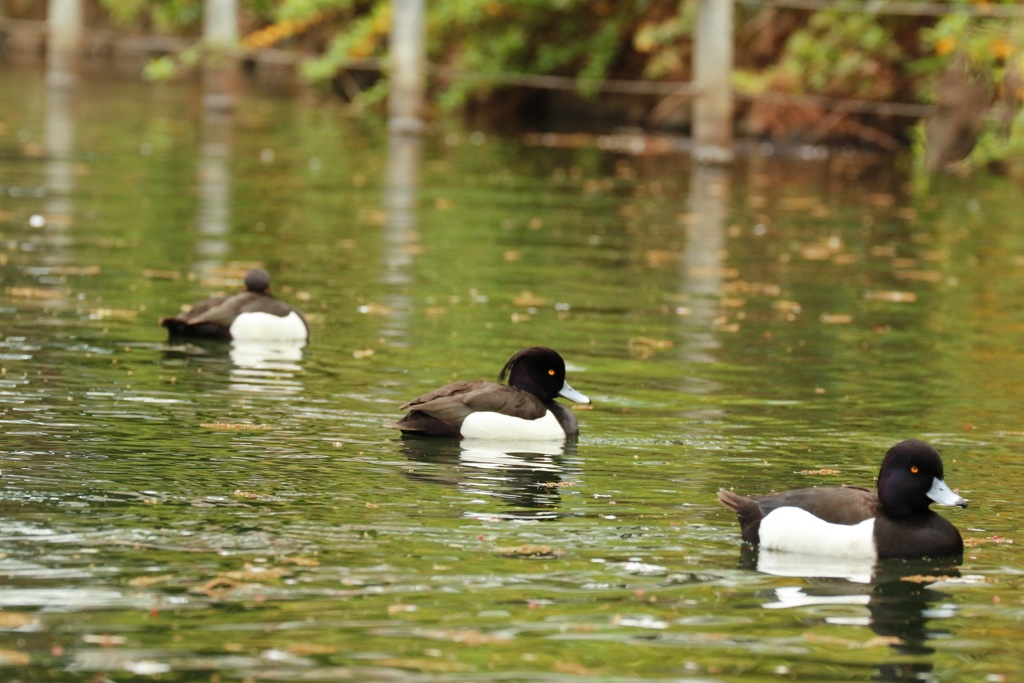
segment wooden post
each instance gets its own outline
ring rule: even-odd
[[[237,93],[237,69],[236,59],[239,37],[238,5],[236,0],[205,0],[203,19],[203,106],[220,109],[227,109],[234,106]]]
[[[82,0],[49,0],[47,11],[47,83],[55,87],[65,87],[71,85],[77,78],[81,51],[83,15]]]
[[[393,13],[391,33],[389,116],[389,127],[393,132],[410,133],[420,133],[423,128],[422,112],[425,98],[425,15],[424,0],[393,0]]]
[[[731,81],[734,54],[733,43],[734,6],[733,0],[699,0],[698,16],[694,34],[694,79],[698,92],[694,109],[693,136],[695,158],[702,163],[730,163],[734,157],[733,142],[733,99]]]

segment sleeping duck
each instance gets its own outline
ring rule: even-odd
[[[270,276],[265,269],[253,269],[246,274],[243,291],[236,294],[213,297],[192,305],[188,310],[176,316],[162,318],[159,323],[168,329],[170,337],[191,337],[245,341],[307,341],[309,334],[309,327],[304,315],[298,310],[273,297],[270,292]]]

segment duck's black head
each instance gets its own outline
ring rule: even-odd
[[[895,445],[887,452],[880,469],[877,486],[879,500],[886,515],[895,518],[906,517],[925,512],[931,503],[967,507],[968,502],[952,491],[944,481],[943,463],[937,450],[928,443],[918,440],[905,440]]]
[[[251,292],[259,294],[269,294],[270,288],[270,275],[265,269],[257,268],[247,272],[244,281],[245,290]]]
[[[509,385],[530,393],[536,396],[545,403],[550,402],[560,395],[580,403],[589,403],[589,398],[571,388],[566,381],[565,363],[561,356],[550,348],[537,346],[525,349],[518,352],[509,359],[499,375],[499,381],[508,380]]]

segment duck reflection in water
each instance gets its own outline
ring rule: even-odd
[[[576,452],[576,444],[547,441],[511,441],[464,439],[459,442],[427,438],[403,437],[400,442],[405,455],[412,464],[406,471],[406,476],[413,480],[433,483],[454,488],[467,494],[464,515],[484,518],[555,519],[565,515],[557,511],[561,504],[562,489],[575,469],[571,464]],[[499,512],[491,512],[485,504],[495,499],[503,501],[509,507]]]
[[[866,559],[840,560],[746,547],[742,550],[740,566],[776,576],[799,577],[802,581],[794,585],[774,588],[764,594],[771,599],[762,605],[766,609],[807,610],[807,626],[867,626],[898,655],[925,657],[936,652],[931,642],[950,637],[950,630],[936,627],[935,623],[953,616],[955,612],[952,596],[938,588],[970,580],[960,576],[960,558],[933,560],[875,560]],[[872,680],[891,681],[911,681],[928,680],[934,664],[926,660],[878,662]],[[864,606],[864,613],[851,612],[851,606]]]
[[[233,341],[226,343],[218,341],[191,339],[186,342],[170,344],[164,348],[164,358],[167,365],[178,364],[202,366],[205,371],[202,381],[206,382],[217,373],[229,379],[229,385],[233,390],[271,392],[281,394],[297,394],[303,390],[302,378],[305,341]],[[188,374],[176,377],[176,382],[181,382]]]

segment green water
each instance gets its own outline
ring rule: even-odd
[[[15,681],[591,681],[874,680],[1011,681],[1023,679],[1024,566],[1017,551],[1024,387],[1024,234],[1019,185],[1004,179],[940,179],[920,190],[890,160],[834,155],[822,160],[744,158],[730,170],[691,168],[687,157],[544,146],[518,136],[440,126],[419,144],[389,139],[379,120],[324,103],[251,94],[231,116],[204,115],[192,85],[90,81],[71,95],[47,92],[38,72],[0,71],[0,485],[0,679]],[[944,511],[971,543],[961,565],[893,562],[867,569],[862,581],[771,575],[741,546],[735,520],[714,498],[720,485],[751,493],[812,484],[871,483],[885,449],[909,436],[928,439],[943,451],[947,481],[972,502],[967,510]],[[546,452],[508,452],[455,442],[404,441],[387,426],[403,401],[454,378],[494,378],[512,351],[535,343],[555,347],[567,358],[571,384],[591,397],[577,445]],[[216,291],[230,291],[254,263],[272,272],[277,295],[309,313],[313,339],[299,354],[245,354],[222,345],[168,344],[156,320]]]

